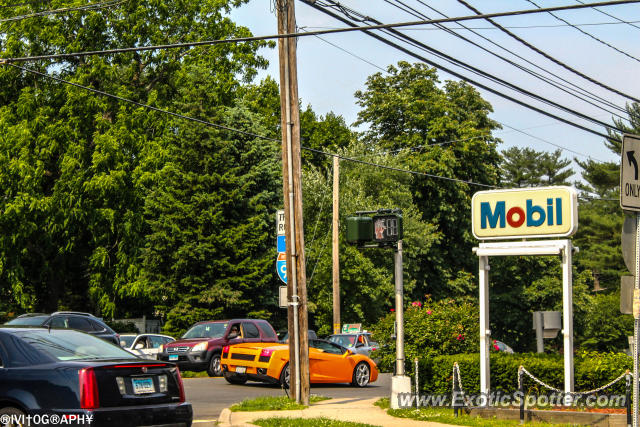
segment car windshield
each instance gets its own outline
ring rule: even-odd
[[[344,347],[350,347],[354,345],[355,341],[355,336],[353,335],[334,335],[329,338],[329,341],[337,344]]]
[[[30,330],[17,332],[14,334],[27,343],[39,350],[61,361],[96,359],[137,359],[137,357],[126,351],[118,347],[103,340],[87,334],[72,330],[54,329],[48,330],[44,329],[42,330]]]
[[[136,337],[135,335],[128,335],[130,336],[125,335],[121,335],[120,338],[120,345],[125,348],[130,348],[133,343]]]
[[[227,323],[206,323],[202,324],[198,324],[194,326],[185,333],[182,337],[183,339],[196,338],[219,338],[223,336],[225,331],[227,327]]]
[[[26,317],[22,317],[16,318],[6,323],[8,325],[17,325],[36,326],[41,326],[48,317],[49,316],[30,316]]]

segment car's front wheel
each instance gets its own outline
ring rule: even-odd
[[[26,418],[26,414],[20,410],[16,408],[12,407],[5,407],[0,409],[0,427],[25,427],[30,426]]]
[[[282,387],[288,389],[290,384],[290,372],[289,363],[287,362],[285,366],[283,368],[281,372],[280,379],[280,383]]]
[[[207,374],[211,377],[218,377],[222,375],[221,360],[220,354],[213,354],[211,357],[207,370]]]
[[[364,387],[369,384],[370,378],[370,369],[369,365],[365,362],[360,362],[355,368],[353,374],[352,381],[352,385],[359,387]]]
[[[246,383],[247,379],[248,378],[244,375],[239,375],[234,373],[228,372],[224,372],[223,375],[226,381],[230,383],[230,384],[239,385]]]

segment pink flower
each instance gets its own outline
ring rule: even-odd
[[[459,340],[464,340],[464,336],[462,334],[458,334],[457,339],[457,340],[461,341]]]
[[[426,313],[428,315],[432,314],[432,311],[431,310],[427,310]]]

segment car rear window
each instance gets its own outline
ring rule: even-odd
[[[227,323],[222,323],[219,322],[215,323],[210,323],[198,324],[194,326],[185,333],[182,337],[183,339],[194,338],[219,338],[223,336],[225,331],[227,327]]]
[[[258,322],[257,324],[259,328],[262,332],[265,337],[272,338],[276,338],[277,336],[275,332],[271,326],[269,324],[261,322]]]
[[[48,317],[49,316],[34,316],[30,317],[26,317],[16,318],[6,323],[8,325],[17,325],[36,326],[41,326]]]
[[[38,330],[20,331],[15,333],[22,341],[60,361],[77,360],[122,359],[136,359],[136,356],[101,339],[79,332],[71,330]]]

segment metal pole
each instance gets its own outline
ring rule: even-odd
[[[420,398],[419,400],[420,395],[419,390],[419,361],[417,357],[414,360],[415,383],[416,406],[416,408],[419,408],[420,404]]]
[[[537,349],[537,353],[544,353],[543,331],[543,327],[544,317],[543,312],[535,312],[536,320],[536,337]]]
[[[627,427],[631,427],[632,423],[631,402],[631,375],[628,369],[625,376],[625,401],[627,420]]]
[[[640,326],[640,319],[638,318],[636,297],[640,291],[640,213],[636,213],[636,227],[635,250],[635,278],[633,303],[634,323],[634,335],[633,358],[633,427],[638,427],[638,412],[639,408],[638,391],[638,358],[639,342],[640,336],[639,332]]]
[[[479,256],[479,293],[480,315],[480,393],[487,397],[484,401],[487,405],[490,388],[490,369],[489,348],[491,332],[489,328],[489,311],[488,278],[489,264],[487,256]]]
[[[572,393],[574,390],[574,374],[573,351],[573,318],[572,295],[572,254],[573,250],[571,240],[565,240],[562,256],[563,270],[563,331],[564,339],[563,343],[564,349],[564,379],[565,405],[569,405],[573,397]]]
[[[525,406],[524,389],[524,385],[523,383],[524,377],[522,369],[522,366],[520,366],[518,372],[518,379],[520,396],[519,409],[520,420],[520,424],[524,424]]]
[[[453,376],[453,397],[454,417],[458,417],[459,413],[458,402],[459,391],[460,392],[458,384],[458,371],[456,368],[456,363],[454,363]]]
[[[402,240],[397,241],[397,249],[394,254],[395,272],[395,300],[396,322],[397,327],[396,336],[396,376],[405,376],[405,371],[404,361],[405,357],[404,352],[404,347],[403,294],[403,270],[402,247]]]

